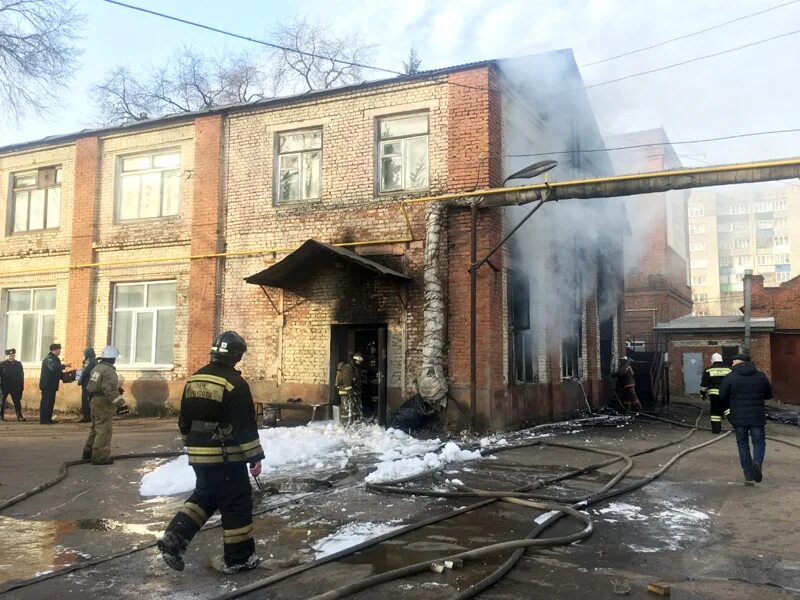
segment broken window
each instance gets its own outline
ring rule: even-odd
[[[61,167],[46,167],[33,171],[14,175],[12,179],[12,197],[13,201],[11,231],[15,233],[48,229],[54,229],[59,228],[62,172]]]
[[[538,346],[535,332],[531,330],[530,309],[530,283],[526,274],[516,271],[508,270],[508,293],[509,345],[509,380],[513,383],[533,383],[538,381]]]
[[[180,202],[180,177],[181,155],[177,150],[155,154],[124,157],[119,159],[119,163],[117,221],[125,221],[178,215]]]
[[[173,344],[175,320],[176,286],[174,281],[155,282],[128,284],[119,284],[115,285],[112,331],[113,342],[122,355],[116,361],[126,365],[150,367],[171,367],[173,363]]]
[[[276,165],[277,185],[277,203],[284,203],[317,200],[321,198],[322,129],[314,129],[313,130],[299,131],[278,134],[277,139]]]
[[[388,192],[423,189],[428,188],[428,113],[419,113],[379,119],[378,123],[379,131],[379,170],[380,192]]]
[[[41,360],[54,339],[54,334],[56,299],[56,288],[17,289],[8,291],[7,298],[5,321],[5,348],[16,348],[19,361],[25,363],[35,363]]]

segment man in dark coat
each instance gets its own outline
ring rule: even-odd
[[[81,396],[82,416],[80,422],[85,423],[91,422],[91,399],[86,386],[90,378],[92,369],[96,366],[97,362],[96,357],[96,353],[92,347],[89,347],[84,350],[84,355],[85,359],[82,365],[79,385],[82,390]]]
[[[5,350],[6,360],[0,363],[0,387],[2,390],[2,410],[0,413],[0,422],[5,420],[4,414],[6,399],[10,395],[14,405],[17,419],[19,421],[24,421],[25,419],[22,413],[22,406],[21,401],[24,388],[24,370],[21,362],[16,360],[16,350],[13,348]]]
[[[725,416],[729,418],[736,435],[741,466],[745,477],[745,485],[751,485],[762,480],[762,467],[765,455],[765,429],[766,419],[765,400],[772,398],[772,388],[767,376],[756,368],[747,354],[737,354],[732,361],[733,367],[731,373],[725,376],[720,387],[720,399],[723,405]],[[750,442],[752,442],[753,452],[751,456]]]
[[[40,424],[54,424],[52,417],[57,392],[64,370],[72,365],[68,363],[62,363],[59,357],[61,350],[61,345],[57,343],[53,343],[47,356],[43,359],[40,376],[39,387],[41,391],[40,416]]]

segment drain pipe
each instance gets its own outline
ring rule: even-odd
[[[477,413],[477,359],[476,355],[477,337],[477,274],[478,270],[477,259],[477,228],[479,199],[471,204],[471,230],[470,253],[470,374],[470,404],[471,426],[472,431],[476,431]]]

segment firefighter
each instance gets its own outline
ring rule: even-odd
[[[223,530],[224,554],[220,563],[211,565],[228,574],[256,568],[261,560],[256,554],[252,522],[252,499],[248,471],[255,477],[259,476],[264,455],[259,439],[254,406],[250,388],[235,366],[247,350],[246,341],[236,332],[226,331],[216,337],[210,350],[211,361],[189,378],[184,388],[178,425],[185,442],[189,462],[196,474],[195,490],[169,524],[157,545],[168,567],[180,571],[184,569],[183,555],[192,539],[216,510],[220,511]]]
[[[623,404],[626,411],[630,411],[637,412],[641,411],[641,405],[636,393],[635,386],[634,371],[627,356],[620,358],[619,368],[613,375],[616,381],[615,386],[616,392]]]
[[[85,388],[90,398],[91,418],[91,425],[82,456],[83,460],[90,460],[92,465],[106,465],[114,463],[110,457],[113,417],[117,415],[125,415],[130,413],[122,395],[123,391],[114,364],[120,354],[116,347],[109,345],[104,348],[101,354],[97,358],[97,364],[93,367]]]
[[[339,421],[346,426],[350,426],[362,420],[361,389],[361,366],[364,357],[356,351],[351,357],[349,362],[340,364],[337,370],[336,385],[341,404],[340,408]]]
[[[731,368],[724,364],[722,357],[719,353],[714,353],[711,358],[712,364],[703,371],[700,388],[701,398],[710,400],[710,417],[712,432],[716,434],[720,433],[723,419],[723,408],[719,391],[723,378],[731,372]]]

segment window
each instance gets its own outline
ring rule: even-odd
[[[775,210],[780,211],[787,210],[787,201],[785,200],[775,201]]]
[[[690,226],[690,234],[704,234],[705,232],[705,225],[703,224],[693,224],[691,225]]]
[[[706,285],[707,281],[707,277],[705,276],[695,276],[691,278],[691,285]]]
[[[789,281],[790,278],[791,280],[791,273],[789,272],[777,272],[776,274],[775,272],[776,280],[779,282],[784,282]]]
[[[738,266],[742,266],[746,267],[750,265],[751,261],[749,256],[737,256],[736,259],[736,265]]]
[[[719,257],[719,266],[722,267],[729,267],[733,266],[733,262],[732,257],[729,256]]]
[[[690,250],[693,251],[704,251],[706,247],[706,246],[704,241],[691,241],[690,244]]]
[[[380,192],[385,192],[424,189],[428,187],[428,114],[424,113],[379,119],[379,170]]]
[[[509,367],[510,382],[515,383],[529,383],[538,381],[538,356],[537,339],[531,329],[530,308],[530,284],[527,276],[518,271],[508,270],[508,299],[509,305],[508,315],[511,340]]]
[[[755,212],[759,213],[766,212],[770,212],[774,210],[774,203],[771,201],[764,201],[756,203]]]
[[[749,248],[749,238],[738,238],[733,240],[733,249],[745,249]]]
[[[778,218],[774,219],[774,227],[777,228],[783,228],[788,226],[788,218],[784,217],[780,217],[782,218]]]
[[[772,230],[774,222],[770,220],[766,220],[762,221],[759,221],[756,223],[757,229],[762,230]]]
[[[322,135],[322,129],[310,130],[277,134],[277,162],[276,167],[278,184],[277,189],[277,199],[278,203],[300,202],[320,199],[321,195]]]
[[[694,207],[690,207],[689,212],[689,217],[703,217],[704,215],[704,207],[702,206],[698,206]]]
[[[62,172],[61,167],[46,167],[34,171],[17,174],[12,177],[12,188],[13,210],[11,215],[12,223],[11,230],[13,233],[59,228]]]
[[[39,288],[35,289],[8,290],[5,319],[6,333],[5,348],[16,348],[19,360],[24,363],[35,363],[41,360],[48,350],[50,345],[54,340],[54,333],[56,298],[56,288]]]
[[[786,264],[790,263],[790,255],[787,253],[782,254],[776,255],[776,264]]]
[[[693,302],[696,303],[706,303],[708,300],[708,295],[707,293],[703,293],[701,294],[695,294],[693,297]]]
[[[177,215],[179,211],[180,195],[180,176],[181,156],[179,152],[172,151],[158,154],[122,157],[119,159],[118,202],[117,220],[122,221],[135,220]]]
[[[114,296],[113,334],[114,344],[122,354],[117,363],[138,366],[172,366],[173,358],[173,343],[175,316],[176,286],[175,281],[129,284],[116,284]]]
[[[782,245],[784,245],[788,244],[788,236],[775,236],[773,239],[773,244],[777,246]]]
[[[757,265],[770,265],[774,264],[773,256],[768,254],[757,255]]]
[[[730,206],[730,214],[747,214],[747,205],[739,203],[740,204],[734,204]]]

